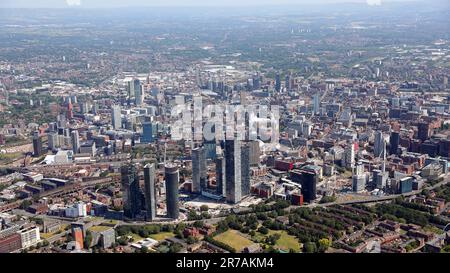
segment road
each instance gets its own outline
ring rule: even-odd
[[[429,190],[433,190],[450,182],[450,176],[446,176],[443,181],[436,184],[435,185],[426,187],[420,190],[418,190],[403,194],[398,194],[380,197],[372,196],[365,197],[368,199],[353,200],[349,201],[342,201],[319,204],[313,203],[315,204],[306,205],[306,207],[324,207],[336,205],[340,205],[368,203],[384,202],[395,199],[402,196],[405,197],[411,196],[419,194],[425,189]],[[297,207],[295,206],[291,206],[295,208]]]

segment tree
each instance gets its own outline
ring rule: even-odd
[[[447,245],[441,249],[441,252],[444,253],[450,253],[450,245]]]
[[[148,238],[149,234],[148,230],[144,229],[140,229],[142,230],[139,230],[139,236],[143,237],[144,238]]]
[[[194,227],[198,228],[202,228],[204,226],[204,222],[202,221],[195,221],[193,225],[194,225]]]
[[[142,246],[140,250],[140,253],[148,253],[149,251],[148,247],[144,246]]]
[[[169,253],[179,253],[177,252],[181,251],[182,247],[180,244],[176,243],[172,244],[169,248]]]
[[[32,204],[32,201],[28,200],[24,200],[21,204],[19,208],[25,210],[27,210],[29,206],[33,205]]]
[[[262,226],[258,229],[258,233],[259,231],[260,233],[265,235],[268,234],[269,231],[268,228],[267,228],[263,226]]]
[[[118,243],[123,246],[126,246],[128,244],[128,240],[124,237],[120,237],[118,240]]]
[[[197,242],[198,241],[195,237],[191,236],[190,236],[186,239],[188,244],[193,244]]]
[[[200,206],[200,211],[204,212],[209,210],[209,209],[208,205],[205,204]]]
[[[320,252],[324,252],[330,247],[332,243],[330,239],[326,238],[321,238],[323,239],[320,239],[318,243],[319,243],[319,250]]]
[[[313,242],[306,242],[303,247],[303,252],[308,253],[315,253],[317,252],[317,248],[315,243]]]
[[[275,245],[277,241],[281,236],[279,233],[274,233],[276,234],[269,235],[266,239],[266,243],[270,245]]]

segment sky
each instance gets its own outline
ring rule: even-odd
[[[54,8],[75,7],[98,8],[131,7],[154,6],[252,6],[275,5],[315,4],[346,3],[364,3],[375,6],[380,5],[385,2],[414,1],[426,1],[424,0],[37,0],[0,0],[0,8]]]

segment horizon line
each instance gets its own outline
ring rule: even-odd
[[[427,3],[427,1],[413,0],[404,0],[400,1],[390,0],[383,0],[381,5],[371,5],[366,2],[356,2],[351,0],[344,2],[339,2],[319,3],[315,2],[311,3],[275,3],[253,4],[235,4],[229,5],[225,4],[209,5],[197,5],[159,4],[137,5],[116,5],[105,7],[86,5],[72,5],[48,7],[31,6],[27,7],[19,6],[15,7],[3,6],[0,3],[0,9],[39,9],[43,10],[48,9],[48,10],[57,9],[70,9],[74,10],[87,9],[110,9],[133,8],[235,8],[252,7],[256,8],[271,7],[290,7],[313,6],[325,6],[348,5],[354,5],[375,8],[379,8],[387,5],[398,4]],[[430,2],[439,2],[439,0],[430,0]]]

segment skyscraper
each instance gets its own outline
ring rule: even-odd
[[[38,157],[42,155],[43,154],[42,141],[42,136],[40,136],[38,131],[35,131],[33,135],[33,155],[34,157]]]
[[[352,188],[354,192],[359,192],[364,190],[366,185],[366,181],[367,177],[364,171],[364,165],[362,164],[357,164],[355,168],[354,175],[353,173],[352,180]]]
[[[285,78],[285,84],[286,90],[290,91],[292,89],[291,80],[291,75],[289,74],[287,74]]]
[[[135,105],[139,106],[143,104],[143,99],[144,99],[143,95],[143,91],[142,86],[139,79],[134,79],[133,82],[134,91],[135,99]]]
[[[430,124],[426,122],[420,122],[418,125],[418,131],[417,135],[418,139],[422,140],[423,141],[427,140],[430,136]]]
[[[313,97],[313,112],[314,114],[318,114],[320,111],[320,98],[318,93],[316,93]]]
[[[74,154],[78,154],[80,149],[80,143],[78,130],[75,130],[71,132],[72,147],[73,151]]]
[[[301,192],[306,202],[310,202],[316,199],[316,188],[318,181],[318,174],[313,171],[307,170],[296,170],[290,172],[291,180],[301,185]]]
[[[261,151],[260,149],[259,142],[257,141],[249,141],[248,146],[249,144],[250,150],[249,160],[251,166],[258,166],[260,162],[260,155]]]
[[[153,220],[156,218],[156,214],[157,210],[156,205],[157,200],[156,198],[155,175],[155,164],[147,164],[144,168],[144,190],[145,202],[146,216],[147,220]]]
[[[80,110],[81,114],[87,114],[89,111],[89,106],[88,102],[82,102],[80,105]]]
[[[240,141],[236,140],[225,140],[225,171],[226,193],[226,198],[227,202],[232,203],[237,203],[241,201],[242,197],[241,170],[241,152]]]
[[[48,136],[48,149],[53,150],[54,150],[59,146],[58,135],[57,133],[49,133]]]
[[[113,105],[112,108],[112,125],[115,130],[120,129],[122,124],[121,115],[121,110],[120,106],[116,105]]]
[[[382,131],[378,131],[375,133],[374,148],[374,156],[377,157],[383,157],[385,151],[384,150],[384,144],[385,142],[384,137]]]
[[[344,164],[345,168],[352,170],[353,168],[355,164],[355,145],[353,142],[349,142],[348,144],[347,142],[347,146],[344,152]]]
[[[247,142],[246,144],[242,145],[241,150],[241,194],[242,196],[246,196],[250,194],[250,147]]]
[[[277,73],[275,77],[275,89],[277,92],[281,92],[281,77],[279,73]]]
[[[174,219],[177,219],[179,216],[179,187],[179,174],[178,167],[174,164],[169,163],[165,165],[165,179],[166,195],[167,217]]]
[[[352,176],[352,190],[355,192],[360,192],[364,190],[366,185],[366,175],[362,174],[358,175],[359,174],[356,174]]]
[[[397,154],[397,153],[399,146],[400,137],[399,132],[392,131],[390,137],[390,148],[389,150],[390,154]]]
[[[216,190],[217,194],[222,195],[222,196],[226,194],[226,186],[225,167],[225,160],[222,156],[218,156],[215,161],[216,165],[216,183],[217,187]]]
[[[124,216],[130,219],[134,219],[140,212],[141,204],[141,194],[139,184],[139,177],[135,165],[131,164],[129,165],[122,166],[121,171],[121,178],[123,194],[123,200]]]
[[[196,193],[200,193],[202,190],[207,188],[207,167],[206,156],[205,151],[203,147],[197,147],[192,150],[192,176],[193,180],[192,191]]]
[[[70,97],[68,102],[67,109],[67,117],[69,120],[73,119],[73,106],[71,100],[71,99]]]
[[[153,142],[155,133],[156,133],[156,125],[151,122],[143,122],[142,127],[143,125],[143,134],[141,140],[141,142],[145,143],[149,143]]]

